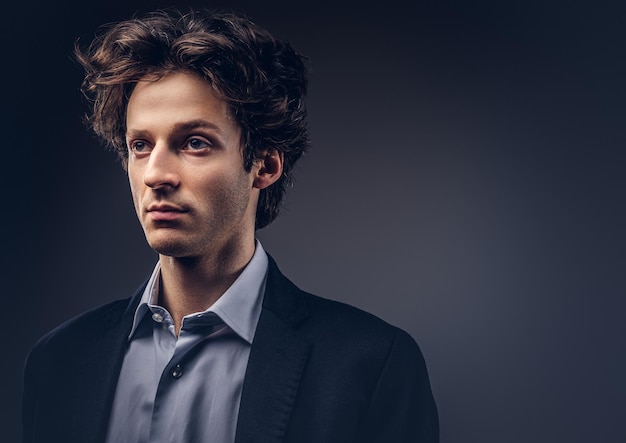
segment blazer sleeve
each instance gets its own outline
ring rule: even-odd
[[[369,407],[367,425],[360,441],[375,443],[439,443],[439,426],[438,413],[431,389],[425,361],[417,344],[410,335],[398,328],[384,365],[380,373]]]

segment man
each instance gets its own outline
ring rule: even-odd
[[[133,297],[105,305],[67,322],[41,338],[30,353],[25,368],[23,414],[23,442],[176,442],[257,443],[438,442],[438,418],[424,361],[416,342],[406,333],[359,309],[304,293],[283,276],[254,234],[275,219],[295,162],[308,147],[304,100],[307,81],[304,57],[243,17],[224,13],[162,11],[106,27],[87,48],[77,47],[77,59],[85,69],[84,92],[94,101],[90,122],[96,134],[117,151],[128,174],[135,209],[149,245],[160,255],[153,273]]]

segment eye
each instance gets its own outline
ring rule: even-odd
[[[139,141],[134,141],[130,143],[129,142],[129,146],[130,150],[138,153],[145,152],[149,150],[149,148],[148,144],[143,141],[137,140]]]
[[[184,147],[184,149],[186,149],[196,151],[201,150],[208,149],[212,147],[212,144],[204,139],[195,137],[196,138],[189,138]]]

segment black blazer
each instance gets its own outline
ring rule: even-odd
[[[271,257],[263,306],[250,355],[242,393],[235,443],[434,443],[439,441],[438,418],[423,357],[415,341],[405,332],[351,306],[318,297],[300,290],[281,274]],[[133,297],[108,304],[72,319],[42,337],[30,352],[24,371],[23,424],[23,442],[83,443],[104,442],[117,379],[120,370],[135,309],[140,299],[145,283]]]

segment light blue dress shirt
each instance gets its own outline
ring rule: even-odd
[[[172,318],[168,311],[157,304],[160,278],[160,267],[157,263],[136,310],[127,351],[124,358],[115,394],[106,443],[152,443],[195,442],[234,443],[240,399],[249,354],[261,309],[268,265],[267,255],[257,239],[254,256],[230,288],[208,310],[184,316],[178,338],[176,337]]]

